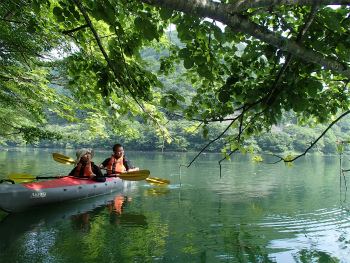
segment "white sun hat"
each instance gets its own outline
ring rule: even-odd
[[[75,162],[77,165],[80,161],[81,157],[88,153],[91,155],[91,159],[93,158],[94,154],[94,150],[93,150],[89,148],[81,148],[83,149],[79,149],[76,153],[77,158]]]

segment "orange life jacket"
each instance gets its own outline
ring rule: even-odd
[[[85,165],[83,177],[90,177],[91,174],[94,174],[92,170],[91,163],[92,162],[89,162]],[[82,163],[78,163],[77,168],[74,173],[73,176],[78,177],[80,177],[80,171],[82,167]]]
[[[112,155],[108,164],[106,167],[107,171],[107,174],[111,174],[120,173],[126,170],[125,166],[123,164],[123,157],[120,158],[116,160],[116,158]]]

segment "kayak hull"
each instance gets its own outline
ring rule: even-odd
[[[69,176],[62,178],[49,181],[31,183],[15,184],[0,184],[0,209],[4,211],[12,213],[27,210],[36,207],[56,203],[84,199],[108,193],[128,187],[133,182],[129,181],[125,181],[117,177],[115,178],[106,178],[106,182],[97,182],[84,178],[76,178]]]

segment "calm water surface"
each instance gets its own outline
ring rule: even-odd
[[[0,224],[0,262],[187,262],[350,262],[350,224],[349,199],[350,190],[346,190],[344,178],[340,177],[339,166],[339,157],[308,156],[299,160],[290,168],[281,163],[271,165],[251,163],[252,156],[233,155],[232,162],[225,162],[222,167],[222,178],[218,177],[220,155],[204,154],[189,168],[182,168],[180,179],[179,164],[188,164],[195,154],[172,153],[162,154],[126,152],[128,158],[141,169],[149,169],[152,177],[159,177],[171,180],[171,185],[166,188],[155,187],[142,181],[123,191],[90,199],[49,206],[6,216],[3,212]],[[62,150],[0,150],[0,179],[12,173],[26,173],[36,176],[67,175],[73,167],[55,162],[51,153],[56,152],[75,158],[75,152]],[[96,152],[93,161],[99,163],[109,156],[109,152]],[[344,168],[350,168],[350,164],[343,160]]]

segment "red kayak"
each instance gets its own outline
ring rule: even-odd
[[[68,201],[88,198],[108,193],[122,189],[131,185],[133,181],[126,181],[116,177],[107,177],[105,182],[96,182],[89,179],[68,176],[63,178],[49,181],[17,184],[0,183],[0,209],[9,212],[18,212],[39,206]]]

